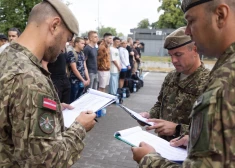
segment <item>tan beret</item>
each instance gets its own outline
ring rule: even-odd
[[[43,0],[51,4],[62,18],[65,24],[70,31],[75,34],[78,35],[79,31],[78,21],[77,20],[69,8],[60,0]]]
[[[183,0],[182,2],[181,9],[182,9],[184,13],[188,10],[193,7],[201,4],[207,2],[212,1],[214,0]]]
[[[182,46],[183,46],[192,42],[191,37],[185,34],[185,31],[186,27],[182,27],[176,30],[166,37],[164,45],[164,48],[170,50],[181,47]]]

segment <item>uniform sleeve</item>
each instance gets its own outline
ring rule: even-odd
[[[139,164],[139,168],[180,168],[183,166],[181,165],[180,165],[174,162],[172,162],[164,158],[162,158],[160,154],[156,153],[151,153],[149,154],[148,154],[142,158]]]
[[[183,124],[181,124],[181,126],[180,135],[184,134],[188,135],[189,133],[189,125]]]
[[[160,118],[160,114],[162,102],[163,94],[165,80],[164,83],[162,85],[161,89],[159,93],[159,95],[157,99],[158,99],[157,101],[154,105],[150,110],[149,112],[150,114],[150,118],[154,118],[158,119]]]
[[[9,105],[10,106],[9,113],[12,114],[8,118],[12,127],[12,137],[14,148],[14,157],[20,162],[22,167],[69,167],[73,164],[80,158],[80,154],[84,147],[83,140],[86,133],[85,129],[78,123],[73,123],[72,126],[63,132],[61,131],[62,127],[60,120],[61,111],[53,110],[45,107],[45,99],[53,99],[52,94],[43,83],[35,83],[34,78],[27,74],[18,76],[13,84],[8,86],[13,90],[10,96],[11,97]],[[61,104],[57,103],[57,107]]]

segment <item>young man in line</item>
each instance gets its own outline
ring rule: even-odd
[[[100,45],[99,44],[98,53],[97,61],[98,67],[98,74],[99,86],[98,90],[104,92],[105,92],[105,87],[109,85],[110,75],[110,47],[113,41],[112,34],[110,33],[105,33],[103,37],[104,38]]]
[[[86,63],[88,71],[90,82],[89,87],[93,89],[97,90],[98,86],[98,82],[97,63],[97,57],[98,51],[97,53],[97,48],[95,47],[99,39],[98,40],[98,35],[96,31],[89,31],[88,34],[89,44],[85,46],[84,50],[83,50],[85,55],[86,61]]]
[[[120,45],[120,39],[118,37],[114,37],[113,40],[113,45],[114,46],[110,47],[111,55],[111,63],[110,76],[109,89],[109,93],[113,95],[116,95],[118,87],[119,87],[119,74],[121,70],[120,60],[119,51],[118,49]]]
[[[71,69],[70,77],[69,78],[71,82],[71,93],[70,102],[72,102],[81,96],[85,88],[85,87],[89,85],[90,81],[87,68],[86,65],[85,56],[83,52],[82,51],[85,45],[84,39],[80,37],[76,37],[74,41],[74,51],[68,51],[68,57],[67,59]]]

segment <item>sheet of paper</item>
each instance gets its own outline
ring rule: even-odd
[[[122,108],[131,115],[132,115],[132,117],[138,120],[144,122],[142,123],[146,123],[153,126],[155,124],[152,122],[147,122],[147,119],[143,117],[139,114],[122,105],[119,106]]]
[[[126,136],[137,132],[142,131],[142,128],[138,126],[137,126],[135,127],[134,127],[127,129],[116,132],[115,132],[114,136],[118,135],[122,136]]]
[[[76,100],[70,105],[74,107],[74,109],[70,110],[67,109],[63,110],[64,123],[66,127],[70,127],[70,126],[74,121],[79,114],[83,111],[87,111],[89,110],[95,112],[104,107],[115,101],[112,96],[113,95],[108,96],[104,96],[106,97],[97,94],[93,94],[96,93],[93,91],[91,92],[87,91],[89,92],[85,94],[78,99]],[[99,92],[98,90],[97,92]]]
[[[154,147],[157,152],[161,154],[161,156],[170,160],[175,161],[183,161],[185,160],[187,156],[187,152],[186,150],[181,148],[177,148],[170,146],[169,142],[159,137],[147,132],[142,130],[143,131],[138,131],[128,135],[122,136],[120,138],[136,146],[139,146],[140,142],[145,142],[149,144]]]

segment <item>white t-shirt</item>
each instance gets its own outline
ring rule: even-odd
[[[2,53],[5,48],[10,45],[10,43],[6,43],[0,47],[0,53]]]
[[[111,64],[110,73],[119,73],[118,69],[114,63],[111,61],[116,61],[119,65],[120,67],[120,61],[119,50],[117,48],[111,47],[110,48]]]

